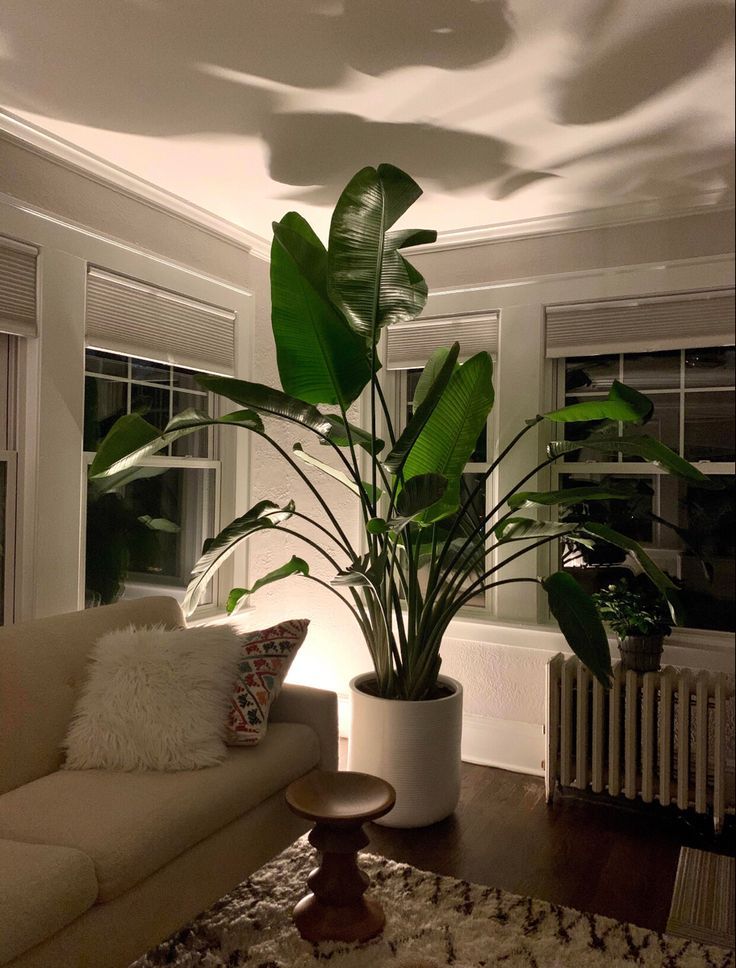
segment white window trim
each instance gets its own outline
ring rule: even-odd
[[[556,361],[544,359],[544,315],[546,305],[600,299],[631,298],[644,292],[654,295],[684,290],[721,288],[733,285],[734,261],[732,256],[705,257],[642,265],[613,267],[499,281],[494,283],[447,288],[429,293],[427,312],[433,316],[496,310],[500,313],[499,356],[493,379],[496,387],[495,416],[498,432],[492,452],[497,452],[521,426],[524,419],[553,408],[557,397]],[[447,634],[450,639],[529,647],[546,651],[566,651],[565,640],[549,620],[543,594],[539,592],[532,606],[523,598],[532,599],[527,585],[511,585],[497,591],[495,615],[475,608],[469,616],[466,609],[451,622]],[[734,637],[731,633],[702,630],[677,629],[666,641],[666,647],[676,653],[681,664],[723,664],[732,669]],[[519,459],[528,469],[534,456],[541,457],[547,440],[552,439],[552,428],[540,425],[537,445],[530,441],[533,431],[519,449]],[[537,574],[549,573],[553,559],[553,549],[547,545],[537,557]],[[528,489],[545,489],[551,487],[552,476],[549,470],[528,482]],[[392,412],[396,412],[396,379],[388,379],[385,390]],[[531,557],[522,566],[520,574],[532,574]]]
[[[73,224],[4,196],[0,196],[0,219],[6,233],[39,247],[39,339],[24,340],[20,355],[20,415],[18,484],[19,506],[16,552],[16,620],[75,610],[84,606],[83,520],[84,516],[84,460],[82,447],[84,375],[84,292],[88,264],[98,265],[203,302],[231,307],[238,315],[235,375],[250,380],[254,337],[254,294],[246,289]],[[220,522],[231,520],[249,506],[249,434],[231,432],[222,453]],[[221,590],[235,573],[247,584],[245,549],[235,553],[222,571]],[[214,611],[223,612],[222,601]]]

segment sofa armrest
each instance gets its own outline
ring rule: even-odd
[[[338,735],[337,696],[334,692],[293,684],[286,684],[283,688],[279,696],[271,708],[269,719],[275,722],[296,722],[308,725],[314,730],[318,737],[320,745],[320,768],[326,770],[338,770]]]

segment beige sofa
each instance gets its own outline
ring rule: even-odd
[[[285,785],[316,767],[337,769],[337,707],[334,693],[287,685],[272,709],[268,734],[257,748],[230,749],[224,764],[203,770],[174,773],[125,773],[60,770],[60,749],[84,675],[87,656],[97,637],[111,628],[159,623],[175,628],[183,623],[179,605],[171,598],[147,598],[92,610],[33,621],[0,630],[0,965],[28,968],[123,968],[208,906],[295,839],[306,827],[284,806]]]

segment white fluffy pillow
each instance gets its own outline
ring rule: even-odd
[[[240,639],[228,626],[175,630],[160,627],[137,628],[132,626],[104,634],[93,647],[88,676],[63,745],[67,752],[65,769],[153,770],[172,771],[207,767],[220,763],[226,755],[225,728],[240,652]]]

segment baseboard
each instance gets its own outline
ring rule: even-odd
[[[544,725],[469,714],[464,714],[463,719],[462,757],[465,762],[494,767],[535,776],[544,776]]]
[[[543,725],[469,714],[464,714],[463,720],[462,758],[465,762],[494,767],[535,776],[544,776],[544,729]],[[341,737],[349,737],[350,713],[349,696],[338,696],[339,733]]]

